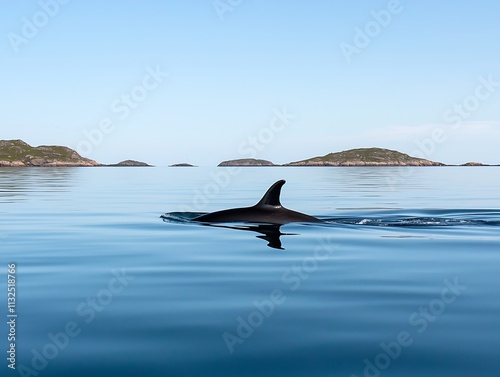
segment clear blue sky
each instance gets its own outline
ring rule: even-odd
[[[31,144],[67,145],[100,162],[109,163],[130,158],[161,165],[184,162],[211,166],[223,160],[253,156],[282,163],[351,148],[378,146],[414,154],[419,151],[427,158],[448,163],[461,163],[472,160],[500,164],[500,21],[500,3],[495,0],[334,1],[204,0],[131,0],[81,1],[4,1],[0,15],[1,139],[22,139]],[[276,118],[276,111],[290,114],[284,118]],[[101,125],[106,132],[99,138],[97,130]]]

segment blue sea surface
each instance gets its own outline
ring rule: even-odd
[[[3,324],[0,328],[1,376],[242,376],[374,377],[381,376],[500,376],[500,167],[351,168],[310,168],[275,167],[232,170],[221,168],[0,168],[0,301]],[[273,182],[286,178],[281,197],[283,206],[324,219],[324,223],[294,223],[271,229],[253,224],[225,224],[215,227],[188,221],[196,214],[255,204]],[[16,264],[16,370],[8,369],[7,264]]]

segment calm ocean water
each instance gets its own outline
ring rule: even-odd
[[[108,168],[0,169],[0,296],[2,319],[0,346],[2,353],[1,376],[296,376],[407,376],[498,376],[500,372],[500,168],[432,168],[244,168],[232,176],[223,168]],[[214,228],[184,221],[195,213],[253,205],[278,178],[288,180],[281,193],[283,206],[328,220],[322,224],[289,224],[277,229],[256,228],[244,223]],[[16,263],[16,371],[8,369],[7,312],[7,263]]]

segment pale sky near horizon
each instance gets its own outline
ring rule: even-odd
[[[0,16],[0,65],[2,105],[0,139],[21,139],[33,145],[66,145],[99,162],[111,163],[130,158],[161,166],[182,162],[211,166],[228,159],[254,157],[283,163],[352,148],[383,147],[450,164],[471,161],[500,164],[500,21],[500,3],[493,0],[466,1],[394,0],[285,1],[280,3],[267,0],[129,1],[26,0],[4,2]]]

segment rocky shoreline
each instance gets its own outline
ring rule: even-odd
[[[415,157],[393,150],[378,148],[359,148],[325,155],[279,165],[267,160],[251,158],[234,159],[221,162],[217,167],[303,167],[307,166],[320,167],[398,167],[406,166],[417,167],[448,166],[468,166],[472,167],[495,166],[499,165],[489,165],[478,162],[469,162],[459,165],[448,165],[443,163]],[[43,146],[33,147],[21,140],[0,140],[0,167],[148,167],[153,166],[146,163],[133,160],[126,160],[119,163],[106,165],[90,159],[83,157],[74,150],[63,146]],[[177,163],[168,167],[194,167],[196,166],[186,163]]]
[[[397,151],[379,148],[359,148],[340,152],[332,153],[322,156],[314,157],[309,159],[292,162],[281,165],[278,165],[266,160],[248,159],[244,159],[224,161],[217,166],[280,166],[284,167],[319,166],[327,167],[328,166],[394,166],[446,166],[445,164],[424,159],[413,157]]]
[[[33,147],[21,140],[0,140],[0,167],[104,167],[109,166],[111,167],[152,166],[145,163],[132,160],[126,160],[117,164],[107,165],[98,162],[81,156],[74,150],[70,148],[62,146],[43,146]]]

